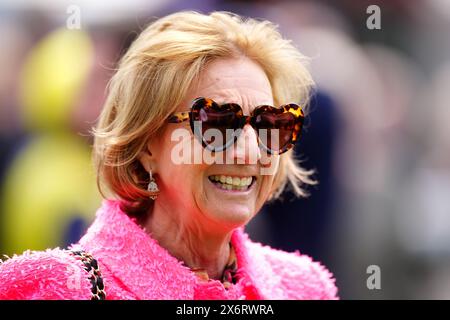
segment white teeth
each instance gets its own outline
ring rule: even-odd
[[[217,182],[217,185],[226,190],[246,190],[251,184],[253,180],[252,176],[246,177],[236,177],[221,175],[214,175],[209,177],[211,181],[216,182]]]

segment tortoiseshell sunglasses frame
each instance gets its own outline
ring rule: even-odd
[[[280,113],[278,114],[291,113],[294,117],[295,122],[290,140],[279,150],[273,150],[266,146],[261,140],[258,135],[259,144],[263,146],[267,153],[274,155],[279,155],[289,150],[293,147],[300,137],[302,128],[304,121],[304,114],[301,106],[293,103],[283,105],[279,108],[268,105],[262,105],[255,107],[250,116],[244,116],[242,108],[239,104],[233,103],[228,103],[220,105],[213,100],[208,98],[200,97],[193,100],[190,111],[179,112],[175,113],[168,118],[168,123],[181,123],[189,120],[191,129],[193,133],[202,143],[203,147],[210,149],[208,145],[204,142],[202,138],[197,135],[195,131],[194,122],[199,121],[199,112],[201,108],[210,108],[214,106],[219,107],[226,105],[232,109],[235,113],[240,122],[236,128],[229,128],[232,129],[242,129],[246,124],[250,124],[258,133],[255,123],[256,116],[264,112],[270,111]],[[231,143],[227,142],[220,151],[221,151],[229,147]],[[195,108],[202,99],[204,101],[200,108]],[[233,145],[236,141],[237,137],[234,138]],[[282,113],[278,111],[282,109]]]

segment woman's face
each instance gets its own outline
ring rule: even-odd
[[[184,214],[184,218],[195,219],[196,223],[202,223],[212,228],[233,228],[247,223],[256,213],[267,199],[271,189],[274,175],[261,175],[261,162],[254,159],[262,159],[265,165],[270,162],[272,171],[276,172],[279,160],[279,156],[269,156],[259,149],[256,132],[249,124],[245,126],[236,144],[220,154],[216,154],[217,158],[223,159],[223,163],[177,164],[174,160],[174,148],[179,148],[180,140],[172,141],[174,130],[185,128],[189,133],[183,142],[194,146],[192,152],[203,152],[201,145],[190,131],[189,121],[178,124],[166,124],[160,136],[149,143],[149,149],[153,157],[152,168],[157,177],[160,194],[157,200],[161,206],[165,207],[167,212]],[[273,105],[273,98],[269,80],[260,66],[246,58],[217,60],[209,64],[204,70],[198,82],[194,85],[177,111],[188,111],[193,98],[202,97],[210,98],[219,103],[234,102],[241,106],[245,115],[249,115],[256,106],[266,104]]]

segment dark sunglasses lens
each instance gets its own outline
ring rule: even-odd
[[[239,127],[239,116],[242,112],[240,107],[235,104],[227,104],[219,105],[211,100],[207,99],[203,99],[194,104],[193,109],[194,133],[206,148],[212,151],[221,151],[225,149],[230,145],[234,143],[236,132],[233,131]]]
[[[260,142],[264,148],[272,153],[280,153],[292,140],[296,122],[296,118],[291,112],[285,112],[281,109],[269,107],[262,112],[256,115],[255,120],[255,126],[258,130]]]

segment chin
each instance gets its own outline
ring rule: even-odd
[[[212,218],[217,221],[221,224],[228,226],[232,228],[236,228],[244,225],[248,223],[254,215],[253,211],[250,207],[236,204],[230,205],[223,204],[223,206],[217,207],[211,213]]]

